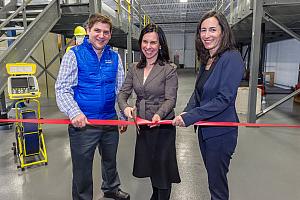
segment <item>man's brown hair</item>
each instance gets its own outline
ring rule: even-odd
[[[112,22],[110,18],[108,16],[100,14],[101,13],[97,13],[90,15],[90,16],[88,20],[88,25],[87,25],[90,30],[94,25],[95,24],[99,22],[101,23],[108,24],[110,27],[110,31],[112,31]]]

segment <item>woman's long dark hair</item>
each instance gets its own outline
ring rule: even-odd
[[[156,32],[158,35],[160,47],[158,54],[157,61],[156,59],[155,64],[157,63],[162,66],[165,63],[169,63],[170,59],[168,47],[167,42],[165,35],[163,31],[158,25],[151,23],[150,23],[142,30],[138,41],[140,50],[141,58],[141,59],[137,65],[138,68],[142,68],[146,67],[146,58],[142,51],[141,46],[143,38],[143,36],[147,33]]]
[[[195,41],[195,45],[198,59],[199,60],[201,64],[207,64],[208,59],[211,57],[209,53],[209,50],[207,50],[201,40],[200,34],[201,28],[203,21],[209,18],[214,17],[218,20],[219,24],[221,27],[222,36],[220,46],[216,52],[212,57],[215,57],[220,55],[227,50],[231,50],[236,49],[234,37],[231,29],[227,21],[225,16],[221,13],[216,11],[210,11],[204,15],[198,24],[197,29]]]

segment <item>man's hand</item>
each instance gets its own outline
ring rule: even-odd
[[[78,115],[72,119],[71,118],[71,122],[74,127],[81,128],[86,126],[86,124],[89,124],[85,115],[81,113],[81,114]]]
[[[124,110],[124,114],[129,118],[133,118],[133,116],[134,108],[130,107],[126,107]]]
[[[127,125],[122,125],[118,126],[120,134],[121,134],[127,131]]]

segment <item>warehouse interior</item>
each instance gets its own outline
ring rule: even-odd
[[[218,10],[225,14],[232,28],[240,51],[245,63],[247,71],[239,89],[236,105],[240,122],[300,125],[300,12],[300,0],[146,0],[9,0],[0,0],[0,68],[1,118],[14,118],[17,111],[7,92],[7,84],[8,75],[5,67],[7,63],[26,62],[37,64],[36,75],[41,93],[41,118],[67,118],[56,106],[54,86],[61,61],[66,49],[74,40],[73,31],[76,26],[84,24],[91,13],[100,12],[110,16],[113,22],[113,34],[109,44],[119,52],[126,70],[130,63],[139,60],[138,38],[141,29],[149,22],[157,23],[166,33],[171,59],[178,67],[179,86],[176,113],[181,113],[193,89],[199,65],[196,59],[194,43],[197,24],[204,13],[211,10]],[[239,127],[239,135],[238,144],[231,163],[229,175],[230,200],[274,199],[300,199],[300,173],[298,169],[300,165],[300,137],[298,128],[264,127]],[[24,171],[17,168],[18,160],[11,149],[15,139],[15,126],[11,123],[0,123],[0,194],[2,199],[12,200],[71,199],[72,169],[67,125],[42,124],[48,156],[47,165],[42,164],[28,167]],[[196,135],[192,127],[187,128],[177,128],[176,146],[179,169],[182,182],[172,186],[171,200],[210,200],[207,182],[207,176],[201,156]],[[151,195],[151,187],[149,179],[137,179],[132,176],[134,149],[136,133],[134,127],[129,127],[126,133],[120,136],[117,162],[123,190],[129,192],[132,200],[145,200]],[[104,199],[101,190],[101,170],[98,153],[96,153],[94,163],[94,200]]]

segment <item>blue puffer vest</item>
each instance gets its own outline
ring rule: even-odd
[[[74,99],[78,104],[81,110],[86,116],[89,119],[112,119],[116,117],[115,104],[115,100],[116,96],[115,92],[117,71],[118,69],[118,54],[112,50],[110,46],[106,45],[104,48],[100,61],[99,60],[96,53],[86,37],[82,44],[71,49],[75,52],[77,62],[78,70],[78,85],[73,88],[74,92]]]

